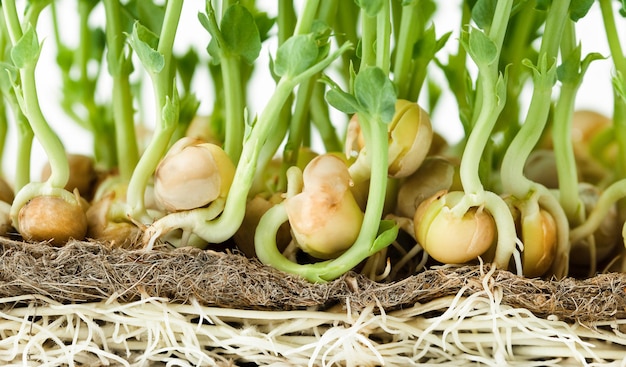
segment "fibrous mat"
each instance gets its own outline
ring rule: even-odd
[[[364,366],[478,362],[483,364],[558,365],[623,365],[626,346],[626,274],[605,274],[585,279],[542,280],[529,279],[485,266],[437,267],[391,283],[378,283],[352,272],[326,284],[314,284],[278,271],[238,254],[195,249],[164,251],[125,250],[91,242],[73,242],[60,248],[3,239],[0,244],[0,289],[1,323],[0,360],[21,365],[240,365],[261,365]]]

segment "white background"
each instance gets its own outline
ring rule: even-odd
[[[60,79],[54,63],[55,51],[49,11],[44,11],[41,16],[38,28],[39,37],[43,42],[43,49],[37,69],[40,98],[44,114],[52,126],[57,131],[69,152],[84,153],[90,154],[92,147],[92,137],[65,116],[58,105],[59,85]],[[612,60],[595,61],[590,68],[579,93],[577,103],[578,107],[592,109],[608,114],[612,112],[612,93],[611,86]],[[184,3],[183,19],[180,23],[176,41],[175,52],[183,52],[191,45],[208,58],[204,52],[210,36],[197,22],[197,13],[204,10],[204,0],[189,0]],[[578,22],[578,36],[583,47],[583,54],[590,52],[599,52],[605,55],[609,54],[599,9],[596,2],[588,15]],[[439,9],[434,20],[438,37],[448,31],[454,32],[445,49],[438,55],[442,60],[446,60],[445,52],[457,49],[459,15],[459,0],[439,1]],[[443,95],[442,104],[431,115],[435,129],[452,141],[456,141],[462,135],[454,98],[448,93]],[[77,44],[77,23],[75,1],[65,0],[57,0],[59,12],[62,16],[62,35],[69,44]],[[253,82],[255,86],[261,86],[261,93],[252,93],[250,111],[259,111],[265,104],[273,84],[269,76],[267,67],[259,66]],[[200,112],[209,113],[213,98],[210,87],[205,84],[210,82],[206,73],[201,75],[195,83],[198,96],[201,100]],[[5,175],[11,179],[14,170],[15,132],[11,126],[5,156]],[[33,153],[33,180],[38,178],[40,168],[45,160],[45,155],[36,142]],[[267,65],[269,54],[275,52],[275,42],[266,42],[259,62]],[[110,87],[104,80],[101,90],[101,98],[109,99]],[[153,122],[150,115],[151,101],[148,97],[146,103],[148,113],[143,122],[150,126]],[[103,25],[103,12],[95,12],[92,21]],[[626,19],[619,18],[619,26],[626,39]],[[273,12],[272,1],[263,0],[258,3],[268,7],[268,11]],[[439,71],[433,68],[432,78],[441,78]],[[145,95],[151,96],[149,89]]]

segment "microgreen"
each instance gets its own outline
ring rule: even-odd
[[[123,227],[131,233],[144,232],[140,245],[152,250],[160,237],[172,247],[237,243],[243,224],[252,226],[255,254],[263,263],[317,282],[330,281],[353,269],[378,280],[388,257],[391,268],[420,252],[437,254],[436,261],[447,262],[433,243],[480,244],[478,250],[450,261],[474,261],[479,256],[501,268],[516,268],[518,273],[561,277],[568,273],[570,244],[595,252],[593,235],[601,217],[617,206],[625,216],[624,185],[626,161],[617,158],[626,153],[626,61],[614,12],[626,3],[607,0],[472,0],[459,3],[460,20],[455,30],[446,29],[439,23],[443,3],[431,0],[277,1],[275,12],[266,12],[259,1],[207,0],[193,19],[180,19],[187,1],[97,0],[76,1],[76,42],[66,39],[61,4],[47,0],[30,1],[23,9],[13,0],[2,0],[0,30],[0,147],[13,122],[18,141],[14,186],[18,191],[11,213],[13,224],[26,240],[39,238],[19,228],[21,209],[45,196],[69,211],[98,218],[89,235],[104,234],[125,244],[129,242],[106,231]],[[34,72],[45,55],[45,39],[56,45],[56,62],[62,84],[57,102],[69,119],[92,134],[95,165],[101,172],[115,172],[100,185],[89,210],[77,205],[85,199],[66,186],[70,181],[69,150],[51,126],[38,87],[44,77]],[[613,112],[608,124],[592,137],[584,157],[572,140],[577,96],[587,74],[600,60],[613,62],[612,80]],[[307,206],[325,199],[324,219],[335,218],[340,207],[354,224],[336,247],[324,248],[327,238],[315,238],[315,230],[295,221],[313,207]],[[414,196],[399,218],[398,196],[428,156],[448,157],[444,179],[421,180],[443,184],[429,197]],[[605,56],[593,50],[587,55],[575,32],[598,3],[610,51]],[[526,168],[534,154],[549,149],[558,178],[552,187],[528,176]],[[580,162],[599,168],[597,183],[601,190],[594,210],[583,199],[579,185],[587,178]],[[31,150],[36,138],[50,163],[51,175],[40,182],[30,177]],[[328,158],[339,174],[310,178],[318,155]],[[458,118],[442,122],[437,112],[448,93],[454,97]],[[462,126],[464,135],[457,143],[432,133],[449,129],[447,123]],[[173,156],[181,157],[203,148],[202,157],[170,165],[162,163]],[[52,15],[52,38],[37,23],[41,14]],[[179,23],[185,21],[198,26],[198,34],[180,36]],[[447,225],[470,237],[447,242]],[[254,198],[269,203],[269,210],[257,214],[251,204]],[[277,237],[285,226],[291,242],[284,251]],[[326,228],[330,237],[342,230],[340,218]],[[250,84],[260,74],[271,81],[262,87]],[[261,95],[267,101],[257,112],[250,107]],[[145,91],[152,95],[151,112],[145,111]],[[199,41],[179,52],[178,41]],[[198,88],[215,92],[206,101]],[[150,200],[153,186],[158,188],[158,202]],[[102,9],[105,22],[93,21]],[[450,42],[458,42],[458,49],[448,52]],[[206,196],[186,191],[195,186]],[[148,138],[139,130],[151,125]],[[81,235],[82,225],[72,235]]]

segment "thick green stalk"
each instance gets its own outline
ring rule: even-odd
[[[599,0],[605,30],[612,60],[615,68],[615,83],[622,83],[622,88],[626,88],[626,56],[623,51],[619,37],[619,33],[616,25],[612,2],[607,0]],[[626,156],[626,96],[620,96],[616,91],[614,101],[613,122],[616,134],[616,138],[620,153],[620,157]],[[620,159],[618,162],[617,173],[620,178],[626,176],[626,160]]]
[[[300,85],[296,94],[296,102],[289,126],[289,133],[287,141],[283,150],[283,161],[281,167],[281,174],[279,180],[278,190],[281,191],[286,188],[286,172],[289,167],[296,165],[299,154],[299,150],[302,145],[304,137],[310,128],[309,109],[310,103],[315,85],[317,83],[316,76],[315,76]]]
[[[30,172],[31,168],[31,156],[34,134],[32,129],[26,117],[19,109],[16,102],[14,117],[17,128],[17,142],[16,163],[14,183],[14,188],[15,192],[19,191],[31,181],[31,176]]]
[[[106,17],[106,36],[107,42],[109,71],[113,80],[112,104],[115,128],[115,135],[119,175],[126,183],[131,177],[139,159],[139,151],[135,132],[133,102],[129,79],[130,69],[129,61],[124,54],[124,40],[122,36],[121,16],[119,0],[103,0]]]
[[[391,19],[390,21],[391,14],[389,1],[383,1],[383,6],[380,12],[378,13],[376,21],[377,32],[376,39],[376,66],[380,68],[387,76],[390,71],[390,64],[391,56],[390,52],[391,46],[390,47],[391,37]]]
[[[240,72],[241,68],[240,62],[240,57],[222,53],[220,64],[222,74],[224,93],[224,102],[225,132],[224,149],[233,162],[238,162],[241,153],[245,127],[245,116],[244,116],[246,104],[244,91]]]
[[[556,79],[556,59],[561,41],[564,27],[568,20],[569,0],[553,2],[549,10],[546,22],[544,35],[541,43],[537,68],[534,72],[534,87],[531,101],[525,121],[508,148],[503,159],[501,177],[504,190],[509,193],[519,198],[524,198],[533,188],[535,184],[525,178],[523,172],[524,164],[544,131],[551,105],[552,88]]]
[[[25,104],[25,113],[36,137],[45,151],[51,166],[51,175],[47,181],[52,187],[61,188],[65,187],[69,179],[69,164],[67,160],[65,149],[60,139],[51,128],[43,115],[39,102],[35,78],[35,64],[19,71],[20,72],[23,96]]]
[[[548,117],[551,104],[552,89],[556,72],[554,66],[549,69],[544,66],[539,66],[542,70],[536,70],[534,80],[535,84],[528,112],[524,123],[519,131],[507,149],[501,167],[501,177],[503,190],[519,198],[525,198],[534,185],[531,181],[525,178],[523,173],[524,163],[532,150],[541,136]],[[545,57],[540,63],[547,63]]]
[[[477,64],[479,70],[478,81],[482,98],[476,101],[474,112],[479,111],[467,141],[460,167],[460,176],[464,191],[470,194],[482,194],[484,190],[479,174],[480,163],[482,154],[487,144],[500,112],[504,104],[504,100],[498,100],[503,96],[498,96],[498,84],[505,81],[498,78],[498,60],[512,6],[513,0],[498,1],[488,36],[496,47],[496,54],[493,61],[488,64],[481,63]]]
[[[8,98],[8,96],[4,96],[4,94],[0,89],[0,142],[1,146],[0,151],[0,175],[5,175],[3,168],[6,136],[8,127],[8,112],[5,104],[2,97]],[[5,50],[10,42],[6,34],[6,27],[5,23],[4,16],[0,16],[0,50]],[[0,61],[4,61],[4,53],[0,53]],[[0,4],[0,15],[2,12]]]
[[[580,198],[578,184],[578,177],[571,136],[571,122],[575,105],[575,98],[577,93],[578,85],[573,85],[565,83],[561,86],[559,101],[557,102],[554,114],[553,135],[554,152],[557,165],[557,170],[559,186],[559,201],[571,224],[574,224],[581,219],[582,211],[583,207]]]
[[[621,73],[626,76],[626,57],[623,52],[617,28],[613,11],[613,2],[610,0],[599,0],[600,7],[610,51],[612,60],[614,61],[616,71]]]
[[[315,15],[320,4],[320,0],[309,0],[304,3],[304,7],[302,12],[298,18],[295,26],[294,33],[295,35],[300,34],[305,34],[310,32],[313,23],[315,19]]]
[[[293,0],[278,0],[278,14],[277,18],[278,38],[278,45],[280,46],[286,40],[293,35],[294,30],[296,21],[296,17],[295,12],[293,5]]]
[[[411,86],[409,82],[411,79],[411,65],[413,58],[413,47],[422,31],[419,27],[415,27],[419,20],[419,1],[414,1],[408,5],[402,6],[401,13],[400,27],[396,51],[395,61],[393,66],[394,82],[398,91],[398,98],[407,98]]]
[[[570,239],[571,243],[575,243],[593,234],[599,227],[603,220],[604,220],[615,203],[626,197],[626,179],[623,179],[616,181],[604,190],[598,199],[593,209],[589,214],[584,223],[577,227],[573,228],[570,232]]]
[[[338,131],[332,123],[329,113],[328,105],[324,97],[325,90],[323,84],[317,84],[315,87],[312,98],[310,112],[312,121],[320,135],[324,145],[325,151],[330,152],[339,152],[343,150],[343,145],[338,135]]]
[[[42,113],[36,86],[35,75],[35,69],[37,62],[36,58],[27,62],[27,64],[22,66],[19,71],[20,77],[20,88],[21,96],[18,97],[25,116],[27,117],[35,136],[37,137],[49,160],[51,168],[51,174],[49,178],[46,182],[52,187],[59,188],[63,188],[66,184],[69,178],[69,165],[67,161],[65,150],[60,139],[51,128]],[[12,45],[15,45],[22,36],[23,32],[20,24],[14,0],[7,0],[3,2],[3,10]],[[36,11],[27,19],[31,22],[28,27],[35,27],[37,18],[40,12]]]
[[[361,10],[361,19],[362,24],[361,27],[362,31],[361,44],[361,63],[360,67],[363,68],[367,66],[375,66],[377,61],[376,54],[377,17],[368,15],[365,10]]]
[[[157,48],[157,52],[163,56],[164,63],[163,67],[159,73],[149,73],[152,80],[156,109],[156,124],[152,139],[137,164],[128,185],[127,200],[129,207],[129,215],[133,218],[147,222],[151,221],[145,206],[144,193],[149,181],[159,162],[168,148],[169,143],[176,126],[177,121],[172,121],[170,116],[165,116],[162,111],[168,106],[175,108],[172,104],[178,104],[178,96],[173,84],[174,79],[172,73],[172,50],[175,36],[184,0],[169,0],[167,4],[166,10]]]
[[[3,167],[5,149],[5,145],[8,128],[8,117],[6,107],[4,103],[0,98],[0,177],[3,177],[5,173]]]
[[[569,221],[570,225],[575,226],[585,217],[584,208],[579,193],[577,168],[573,149],[572,134],[572,119],[575,107],[576,97],[582,78],[582,74],[574,79],[569,78],[563,81],[560,91],[560,95],[555,107],[553,127],[553,141],[555,158],[557,163],[557,171],[559,186],[559,202]],[[569,55],[575,50],[576,42],[574,22],[569,19],[563,33],[561,48],[561,55]]]
[[[481,85],[483,88],[483,96],[482,105],[476,109],[481,111],[480,112],[468,138],[464,149],[460,166],[460,176],[464,191],[473,194],[480,194],[484,192],[484,188],[479,175],[479,169],[482,155],[486,145],[490,138],[492,129],[497,119],[497,116],[501,108],[497,101],[495,88],[493,87],[497,82],[497,76],[489,72],[483,72],[480,76]]]
[[[5,1],[2,5],[2,8],[5,22],[9,36],[11,44],[15,45],[14,44],[22,37],[23,33],[14,0]]]

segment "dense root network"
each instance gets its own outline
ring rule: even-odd
[[[378,302],[356,311],[349,302],[324,310],[262,311],[203,306],[193,299],[189,304],[171,303],[167,299],[147,296],[134,302],[122,303],[114,296],[105,301],[77,304],[62,304],[41,296],[20,296],[0,299],[2,324],[0,347],[0,360],[9,363],[54,366],[73,364],[96,365],[144,366],[156,362],[180,366],[194,365],[221,366],[255,363],[259,365],[300,365],[304,366],[375,365],[398,366],[433,364],[462,365],[474,362],[486,365],[554,366],[566,363],[595,366],[624,362],[623,350],[626,346],[625,321],[596,322],[591,324],[567,323],[555,317],[540,318],[525,309],[503,305],[503,291],[492,286],[495,280],[493,270],[483,275],[482,290],[467,296],[464,288],[455,294],[386,313]]]

